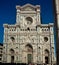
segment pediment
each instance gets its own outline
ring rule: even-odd
[[[34,12],[37,8],[41,8],[40,7],[39,5],[34,5],[36,6],[29,4],[27,4],[23,6],[18,6],[20,5],[16,6],[16,9],[19,9],[25,11],[29,11],[34,10]]]
[[[35,7],[34,6],[30,4],[27,4],[21,7],[21,9],[25,11],[30,11],[35,10]]]

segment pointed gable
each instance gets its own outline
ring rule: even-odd
[[[35,6],[30,4],[27,4],[23,6],[16,6],[16,9],[20,9],[24,11],[32,11],[38,9],[36,8],[40,8],[40,6],[38,5]]]
[[[22,10],[31,11],[31,10],[35,10],[35,7],[34,6],[30,4],[25,4],[27,5],[22,6]]]

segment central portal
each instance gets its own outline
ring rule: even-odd
[[[27,56],[28,60],[28,63],[32,63],[32,54],[28,54]]]
[[[28,44],[25,46],[26,48],[27,53],[26,51],[27,57],[27,63],[32,63],[33,61],[33,48],[31,44]]]

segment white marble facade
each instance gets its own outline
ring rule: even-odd
[[[39,63],[37,64],[47,63],[47,64],[51,63],[51,59],[52,59],[52,63],[56,62],[55,61],[54,48],[54,29],[53,31],[54,26],[53,23],[45,24],[41,24],[41,20],[40,13],[41,12],[40,9],[40,5],[36,5],[36,6],[29,4],[25,4],[27,5],[21,6],[17,5],[16,8],[17,9],[16,16],[16,23],[12,25],[6,24],[2,25],[4,26],[4,39],[3,43],[4,41],[3,47],[4,45],[3,54],[3,63]]]

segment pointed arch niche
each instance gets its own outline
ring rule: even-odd
[[[11,61],[11,63],[14,63],[14,53],[15,53],[14,49],[10,49],[10,53],[11,57],[10,55]]]
[[[49,62],[49,50],[47,49],[45,49],[45,63],[48,64]]]

